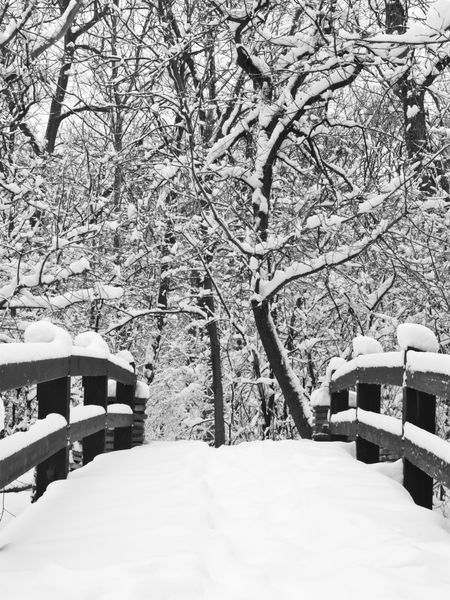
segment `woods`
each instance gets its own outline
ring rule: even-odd
[[[0,297],[2,342],[18,340],[28,323],[45,317],[75,333],[91,328],[105,336],[114,350],[133,349],[139,372],[150,385],[152,412],[148,431],[153,438],[199,438],[219,444],[245,440],[311,436],[310,396],[331,356],[351,357],[353,336],[370,334],[391,349],[397,324],[408,320],[432,327],[445,353],[450,342],[448,173],[450,9],[447,2],[296,0],[215,1],[85,0],[5,0],[0,11],[0,174],[1,230]]]

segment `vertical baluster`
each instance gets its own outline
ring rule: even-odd
[[[337,392],[332,392],[330,396],[330,419],[332,415],[345,410],[348,410],[349,406],[349,395],[348,390],[341,390]],[[330,441],[348,441],[348,436],[344,435],[339,435],[334,434],[330,435]]]
[[[126,427],[116,428],[114,431],[114,450],[128,449],[132,447],[132,435],[133,427]],[[125,404],[129,406],[134,410],[134,385],[128,385],[117,382],[116,395],[116,403]]]
[[[84,396],[84,405],[96,405],[105,408],[105,425],[104,429],[84,438],[83,443],[83,466],[92,461],[97,455],[105,452],[106,438],[106,421],[107,399],[107,391],[108,381],[106,376],[83,376]]]
[[[403,386],[403,423],[408,422],[421,428],[431,433],[435,433],[436,427],[436,397],[432,395]],[[415,503],[426,508],[432,509],[433,499],[433,478],[411,463],[408,459],[403,458],[403,485],[411,495]],[[405,353],[405,369],[406,363],[407,350]]]
[[[69,423],[70,415],[70,377],[61,378],[37,384],[38,419],[43,419],[52,413],[61,414]],[[69,450],[68,445],[63,448],[38,465],[36,471],[36,491],[34,497],[34,501],[41,497],[49,484],[53,481],[66,478],[69,470]]]
[[[376,384],[357,383],[356,389],[357,399],[357,407],[361,409],[373,412],[379,414],[381,406],[381,386]],[[379,462],[379,446],[371,442],[357,436],[356,443],[356,454],[357,460],[370,464]]]

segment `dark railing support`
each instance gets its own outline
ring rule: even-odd
[[[347,410],[349,407],[349,394],[348,390],[341,390],[337,392],[332,392],[330,395],[330,417],[335,414]],[[330,441],[348,441],[348,436],[342,435],[330,434]]]
[[[43,419],[52,413],[61,414],[69,423],[70,415],[70,377],[61,378],[37,384],[38,419]],[[36,489],[33,501],[35,501],[41,497],[50,483],[56,480],[64,479],[67,477],[69,468],[69,450],[68,445],[61,449],[38,465],[36,471]]]
[[[114,431],[114,450],[130,449],[132,447],[133,427],[126,427],[116,428]],[[122,404],[129,406],[134,411],[134,395],[135,385],[128,385],[117,382],[116,393],[116,402]]]
[[[357,407],[361,409],[379,414],[381,406],[381,389],[380,385],[363,383],[357,383],[356,387],[357,403]],[[379,446],[358,436],[356,437],[356,459],[367,464],[371,464],[379,462]]]
[[[88,376],[83,377],[84,395],[84,405],[98,405],[107,410],[107,392],[108,380],[106,376]],[[106,440],[106,414],[105,417],[105,428],[83,439],[83,465],[89,464],[97,455],[105,452]]]
[[[412,424],[434,434],[436,430],[436,396],[407,387],[403,387],[403,423],[407,422]],[[408,459],[403,458],[403,485],[411,495],[415,503],[426,508],[431,509],[433,504],[433,478],[411,463]],[[405,353],[405,364],[406,362],[406,351]]]

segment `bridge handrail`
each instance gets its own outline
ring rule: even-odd
[[[0,440],[0,490],[33,467],[37,467],[35,498],[41,496],[50,482],[67,476],[69,468],[69,444],[83,440],[83,465],[91,461],[97,455],[106,450],[106,431],[114,429],[114,449],[127,449],[133,446],[133,426],[137,421],[143,421],[143,405],[139,416],[133,412],[137,394],[140,405],[144,402],[136,390],[137,379],[132,366],[122,359],[114,356],[105,357],[95,350],[73,346],[69,348],[53,343],[27,343],[4,344],[0,348],[0,392],[37,384],[38,420],[27,432],[17,432]],[[81,377],[84,390],[84,406],[70,408],[70,390],[72,377]],[[108,380],[116,382],[115,404],[108,404]],[[136,424],[143,429],[143,423]]]
[[[418,504],[431,508],[433,495],[433,478],[443,485],[450,487],[450,442],[435,435],[436,396],[450,402],[450,356],[407,347],[398,352],[379,352],[362,354],[348,362],[333,358],[327,374],[328,381],[317,394],[316,417],[316,439],[323,439],[323,424],[328,431],[332,440],[356,439],[356,451],[357,459],[367,463],[379,462],[379,447],[403,458],[404,469],[403,474],[405,486]],[[402,419],[380,414],[381,402],[381,388],[384,384],[403,387]],[[356,408],[349,408],[349,390],[353,386],[356,391]],[[329,417],[325,416],[329,401]],[[427,335],[434,335],[428,331]]]

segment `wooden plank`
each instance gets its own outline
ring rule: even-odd
[[[83,377],[84,396],[84,406],[94,405],[102,407],[106,413],[107,408],[107,399],[108,377],[105,375],[101,376],[87,376]],[[85,437],[83,441],[83,465],[88,464],[98,455],[105,452],[106,432],[106,414],[102,418],[102,428]]]
[[[332,437],[333,441],[346,441],[348,437],[354,437],[356,434],[356,422],[339,422],[335,423],[331,422],[329,426],[329,430]]]
[[[330,382],[330,393],[356,386],[358,382],[362,383],[384,385],[391,385],[402,386],[403,380],[403,367],[355,367],[353,370],[335,379]]]
[[[123,428],[125,427],[128,428],[132,425],[133,421],[133,414],[113,413],[108,413],[107,418],[107,425],[108,429]]]
[[[380,447],[386,448],[390,451],[402,454],[403,452],[403,441],[401,436],[385,431],[364,423],[358,422],[356,430],[357,435],[366,440]]]
[[[70,411],[70,377],[64,377],[52,381],[48,381],[38,384],[37,389],[38,411],[38,419],[42,419],[52,413],[61,414],[69,423],[70,419],[69,413]],[[37,465],[36,474],[36,489],[34,500],[40,498],[45,491],[48,485],[53,481],[66,478],[69,470],[69,452],[68,443],[67,445]],[[66,438],[68,438],[68,432],[66,429]]]
[[[120,450],[132,448],[133,419],[134,415],[132,415],[131,425],[127,427],[117,427],[114,431],[114,450]],[[120,404],[124,404],[128,406],[133,410],[134,408],[134,395],[135,385],[126,385],[118,381],[116,388],[116,402]]]
[[[341,376],[331,380],[329,384],[329,388],[330,394],[338,392],[355,386],[357,382],[358,378],[358,370],[356,366],[353,371],[348,372]]]
[[[73,355],[70,358],[70,375],[73,376],[107,376],[108,370],[108,359],[103,358]]]
[[[61,378],[66,377],[69,373],[69,357],[62,358],[48,359],[30,362],[5,364],[0,365],[0,390],[5,391]]]
[[[357,404],[358,408],[378,414],[380,413],[381,403],[381,388],[379,384],[365,383],[358,383],[356,387],[357,399]],[[379,463],[379,445],[368,440],[358,434],[356,441],[356,459],[367,464]]]
[[[67,447],[67,429],[65,426],[60,429],[45,436],[29,445],[1,461],[0,466],[0,488],[4,487],[34,467],[35,465],[44,461],[53,455],[58,451]]]
[[[432,477],[445,486],[450,487],[450,465],[432,453],[418,446],[406,438],[404,441],[404,457],[417,468],[424,472],[429,476]]]
[[[69,433],[70,443],[82,440],[88,436],[92,436],[98,432],[104,433],[106,425],[106,415],[99,415],[87,418],[70,424]],[[83,455],[85,451],[84,444],[83,446]],[[82,463],[85,464],[85,458]]]
[[[406,386],[409,388],[443,398],[450,398],[450,379],[449,375],[428,372],[424,373],[416,371],[412,371],[406,370]]]
[[[348,391],[347,389],[339,391],[334,391],[330,396],[330,417],[333,415],[348,409],[349,403],[348,397],[349,397]],[[330,428],[331,441],[347,441],[347,435],[334,433]]]
[[[436,398],[432,395],[407,387],[403,387],[403,423],[408,422],[431,433],[435,433]],[[404,486],[411,495],[415,503],[426,508],[432,509],[433,497],[433,478],[406,458],[404,458],[403,473],[403,482]]]
[[[122,384],[135,386],[137,379],[135,373],[120,366],[108,360],[108,378],[113,379]]]

